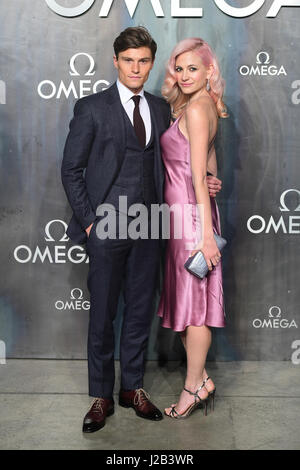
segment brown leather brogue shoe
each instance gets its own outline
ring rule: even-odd
[[[141,387],[140,389],[132,390],[128,391],[120,390],[119,395],[119,405],[126,408],[133,408],[138,416],[146,419],[158,421],[164,418],[159,409],[150,401],[150,395],[144,390]]]
[[[84,418],[82,431],[85,433],[91,433],[103,428],[105,424],[106,418],[114,413],[114,401],[111,399],[99,398],[95,398],[93,401],[91,406]]]

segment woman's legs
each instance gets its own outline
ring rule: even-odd
[[[185,347],[187,356],[187,374],[184,387],[192,392],[194,392],[202,385],[203,381],[207,376],[205,369],[205,364],[208,351],[211,344],[211,329],[204,325],[200,327],[192,326],[187,327],[185,333],[184,337],[182,336],[183,343]],[[194,401],[194,397],[184,390],[183,390],[176,406],[176,410],[179,414],[184,412]],[[208,391],[206,387],[197,392],[201,399],[205,399],[208,395]],[[171,408],[167,408],[165,413],[169,414]],[[210,381],[206,384],[209,386]]]
[[[215,388],[215,386],[211,378],[208,378],[210,379],[206,382],[205,386],[208,392],[210,392],[214,390]],[[183,345],[186,351],[186,330],[180,334],[180,335]],[[203,370],[203,382],[208,376],[208,374],[205,368]]]

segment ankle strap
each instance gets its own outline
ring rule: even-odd
[[[194,392],[192,392],[186,388],[184,386],[184,390],[188,392],[189,394],[194,396],[195,402],[197,402],[197,397],[201,402],[201,399],[198,394],[198,393],[205,385],[204,381],[201,386]]]
[[[206,382],[210,379],[210,376],[207,376],[203,383],[205,386]]]

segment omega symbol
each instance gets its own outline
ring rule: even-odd
[[[79,300],[83,298],[83,291],[79,288],[73,288],[71,292],[70,298],[73,299],[79,299]],[[79,292],[79,296],[77,298],[74,294],[75,291],[78,291]]]
[[[68,227],[66,223],[62,220],[58,219],[54,219],[56,220],[49,221],[45,227],[45,235],[46,233],[45,241],[51,242],[52,241],[57,241],[51,236],[50,231],[50,226],[54,223],[58,223],[63,225],[65,233],[64,234],[58,241],[61,242],[63,241],[64,242],[68,241],[69,239],[66,234],[67,227]]]
[[[58,4],[56,0],[45,0],[49,8],[59,15],[67,17],[73,17],[81,15],[90,9],[93,4],[94,4],[95,0],[83,0],[83,1],[80,5],[73,7],[69,7],[67,8],[62,6]]]
[[[274,316],[272,312],[275,308],[275,311],[277,308],[277,315],[276,313],[275,318],[281,318],[281,308],[277,306],[272,306],[271,308],[270,306],[269,312],[269,316],[270,318],[274,318]]]
[[[75,61],[78,56],[82,55],[88,57],[90,64],[89,70],[85,73],[85,76],[93,76],[95,73],[94,69],[95,67],[95,62],[92,56],[87,53],[83,52],[79,52],[72,57],[70,61],[70,65],[71,71],[68,73],[72,76],[80,76],[80,74],[75,68]]]
[[[270,56],[267,52],[263,51],[262,51],[258,53],[256,57],[256,63],[259,64],[269,64],[270,62]],[[261,61],[260,56],[263,55],[264,55],[266,60],[263,62]]]
[[[296,189],[288,189],[281,194],[280,201],[281,206],[279,208],[280,211],[285,212],[290,211],[290,209],[286,206],[285,201],[285,197],[287,193],[291,192],[295,192],[298,194],[299,198],[299,204],[294,211],[300,211],[300,191]]]

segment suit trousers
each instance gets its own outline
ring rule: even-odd
[[[95,397],[112,398],[115,380],[114,359],[114,353],[115,347],[113,322],[117,313],[119,295],[123,285],[124,302],[125,306],[124,310],[120,341],[121,388],[131,390],[143,387],[144,364],[148,338],[154,311],[155,292],[157,286],[160,251],[160,240],[142,239],[133,240],[129,238],[125,239],[99,239],[96,232],[96,225],[100,218],[98,217],[92,227],[87,243],[87,251],[89,258],[88,288],[90,293],[90,314],[88,336],[88,357],[89,395]],[[133,219],[125,217],[127,225]]]

